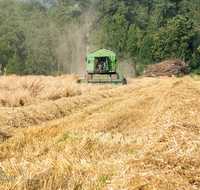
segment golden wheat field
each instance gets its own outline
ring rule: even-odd
[[[120,189],[127,190],[131,189],[144,190],[156,189],[184,190],[200,188],[200,83],[187,76],[181,79],[164,77],[154,78],[133,79],[131,84],[122,86],[99,86],[84,84],[76,84],[74,75],[70,76],[66,75],[58,77],[32,76],[23,77],[11,76],[0,77],[0,98],[1,102],[0,113],[0,189],[33,190],[39,189],[48,190],[55,189],[60,190],[64,189],[75,190],[116,190]]]

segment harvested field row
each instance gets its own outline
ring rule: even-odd
[[[37,126],[28,124],[23,128],[16,128],[15,133],[11,137],[0,144],[0,173],[4,171],[4,176],[15,175],[20,179],[20,174],[26,173],[25,177],[34,178],[38,178],[40,180],[0,181],[0,189],[7,189],[86,189],[194,189],[199,189],[199,171],[200,161],[198,157],[200,144],[199,135],[199,111],[200,85],[188,77],[181,79],[170,78],[134,80],[133,84],[106,91],[90,93],[69,99],[75,103],[77,99],[84,100],[86,104],[75,109],[69,114],[48,122],[43,122]],[[58,105],[62,104],[62,100],[55,101]],[[74,106],[65,104],[66,109]],[[96,100],[91,100],[91,97],[96,97]],[[86,101],[87,97],[92,102]],[[10,108],[11,112],[15,112]]]
[[[56,100],[65,97],[71,97],[84,94],[84,93],[116,88],[116,86],[112,85],[108,86],[102,85],[96,86],[89,84],[76,84],[76,75],[64,75],[56,77],[48,76],[27,76],[23,77],[12,75],[14,76],[0,76],[0,107],[19,107],[23,106],[36,105],[44,102],[48,100]]]
[[[67,98],[63,98],[56,101],[49,101],[38,106],[32,105],[27,107],[13,108],[0,108],[1,113],[0,118],[0,126],[2,131],[8,131],[8,127],[15,127],[15,128],[20,127],[24,127],[36,125],[42,124],[41,123],[71,115],[73,113],[78,113],[82,109],[89,106],[94,103],[98,103],[98,101],[101,106],[103,99],[109,100],[107,99],[122,98],[122,100],[125,92],[127,97],[132,91],[147,87],[158,83],[158,80],[152,80],[144,84],[140,82],[138,84],[131,87],[130,86],[122,87],[118,87],[118,90],[114,92],[113,90],[97,92],[86,93],[85,95],[75,97]],[[10,129],[9,134],[12,133]],[[123,87],[123,91],[121,90]]]

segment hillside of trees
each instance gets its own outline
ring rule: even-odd
[[[3,75],[5,70],[7,75],[13,74],[20,75],[58,75],[66,73],[74,73],[85,67],[84,58],[88,52],[101,48],[111,49],[117,53],[119,62],[126,60],[135,70],[136,74],[140,73],[145,65],[154,63],[169,59],[178,58],[190,66],[190,72],[200,75],[200,0],[113,0],[49,0],[41,2],[34,0],[24,2],[12,0],[0,0],[0,75]]]

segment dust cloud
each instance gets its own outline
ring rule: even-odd
[[[73,73],[80,76],[84,76],[86,74],[87,68],[87,64],[85,60],[85,58],[91,49],[99,48],[97,47],[90,47],[89,43],[90,44],[94,44],[95,36],[95,29],[94,29],[97,22],[98,14],[98,5],[94,2],[90,4],[90,5],[87,9],[83,11],[78,22],[77,20],[71,23],[66,25],[62,38],[62,42],[60,47],[59,48],[58,52],[61,60],[62,65],[67,74],[73,74]],[[131,83],[131,77],[132,79],[135,75],[135,70],[133,66],[133,60],[129,59],[121,61],[118,62],[122,70],[123,74],[123,75],[127,77],[129,83]]]
[[[61,45],[59,48],[58,52],[64,69],[68,74],[73,74],[73,73],[80,76],[84,76],[86,74],[87,68],[87,64],[85,60],[85,56],[86,57],[90,47],[89,44],[90,44],[92,40],[91,33],[90,31],[94,22],[95,24],[98,12],[97,7],[95,3],[91,3],[93,4],[90,4],[89,8],[83,11],[78,22],[77,20],[71,23],[66,25]],[[93,31],[92,35],[95,35]]]
[[[127,79],[127,84],[131,84],[133,79],[135,76],[135,70],[133,65],[133,61],[131,60],[121,60],[123,61],[119,61],[119,65],[122,70],[123,76],[125,76]]]
[[[85,30],[86,30],[84,25],[82,26],[76,23],[72,23],[68,25],[66,25],[65,30],[65,35],[63,35],[62,40],[62,42],[58,52],[64,69],[68,74],[72,74],[74,73],[80,75],[84,75],[84,74],[86,71],[85,54],[86,56],[86,43],[84,40],[85,34]]]

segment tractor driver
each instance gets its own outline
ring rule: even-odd
[[[102,70],[102,62],[100,57],[98,64],[99,69]]]
[[[99,66],[99,62],[97,60],[96,63],[96,67],[98,71]]]
[[[107,66],[106,61],[105,62],[104,60],[103,65],[104,70],[106,70],[106,64]]]
[[[103,61],[101,61],[100,67],[101,69],[99,70],[103,70]]]

